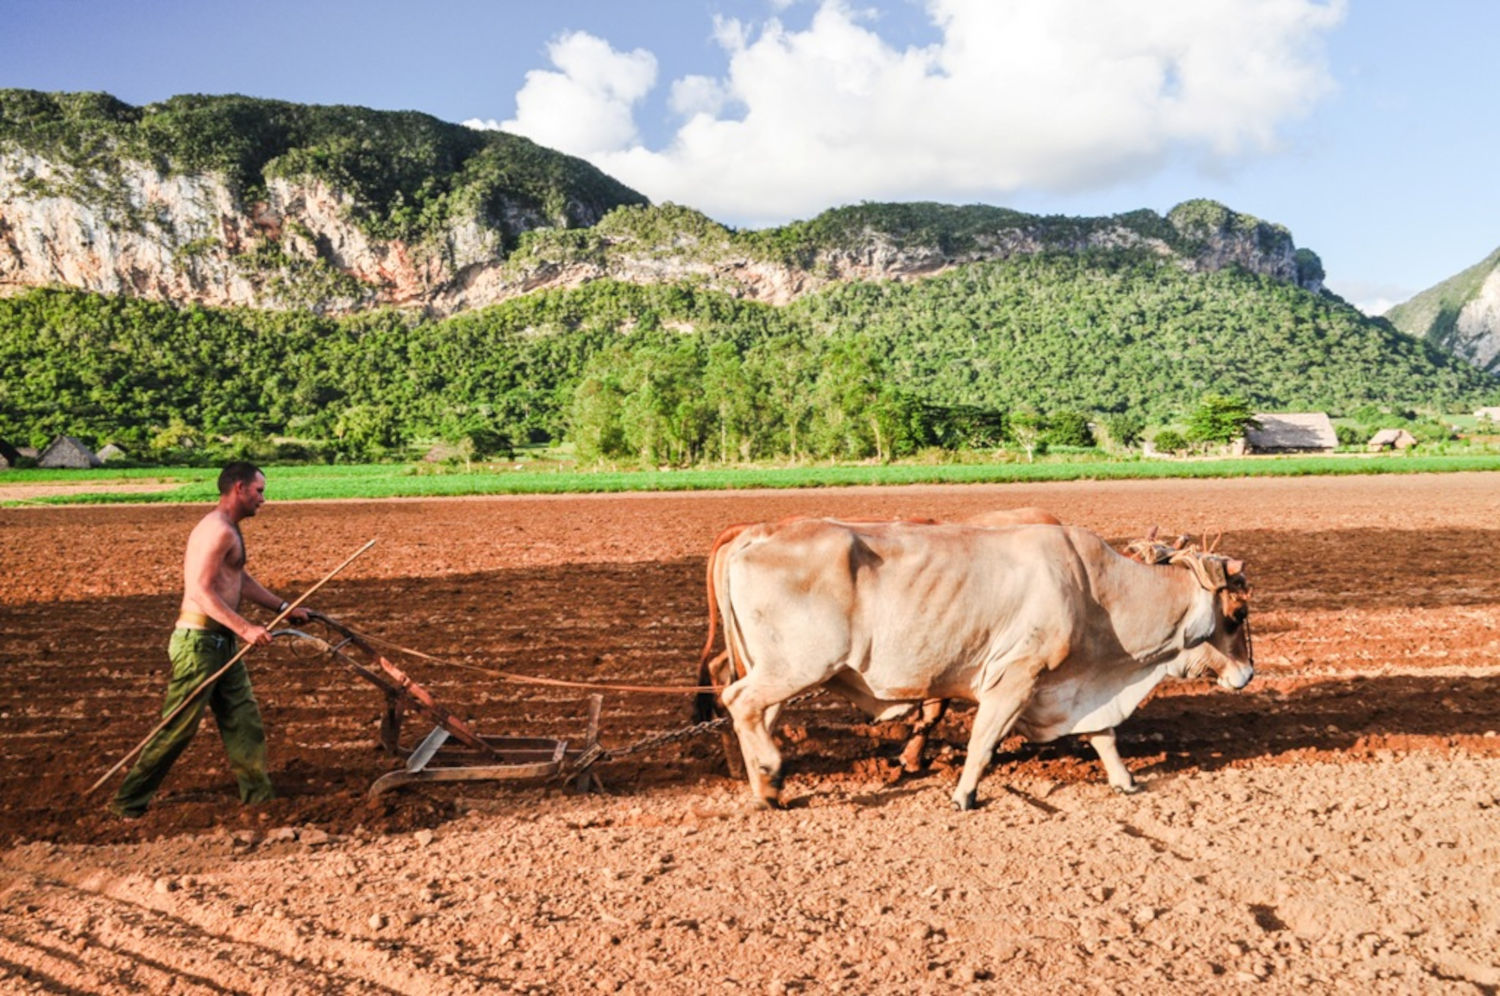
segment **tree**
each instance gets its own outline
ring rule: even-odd
[[[1168,428],[1157,432],[1152,442],[1157,451],[1174,454],[1183,452],[1188,448],[1189,442],[1181,432]]]
[[[167,459],[179,457],[184,453],[202,448],[203,440],[202,435],[190,427],[180,417],[173,417],[167,426],[157,430],[152,434],[149,444],[152,454],[159,459]]]
[[[729,463],[731,450],[746,460],[752,456],[755,433],[757,397],[744,363],[730,342],[716,342],[709,347],[702,382],[705,401],[713,409],[718,438],[718,460]]]
[[[360,404],[347,407],[338,414],[333,430],[336,449],[342,456],[353,459],[368,459],[380,456],[402,443],[402,422],[390,407],[378,404]]]
[[[1049,446],[1093,447],[1096,442],[1086,416],[1076,411],[1061,411],[1047,416],[1044,437]]]
[[[1199,405],[1189,416],[1186,438],[1189,442],[1225,444],[1243,435],[1247,428],[1258,428],[1250,404],[1242,398],[1209,393],[1203,396]]]
[[[815,404],[811,387],[817,368],[817,359],[802,340],[794,336],[781,336],[759,342],[747,351],[744,358],[745,375],[752,385],[758,385],[757,396],[766,402],[756,414],[760,432],[767,440],[769,446],[779,450],[782,446],[793,461],[797,460],[807,448],[805,443]]]
[[[821,368],[813,389],[815,404],[813,427],[815,440],[825,455],[860,458],[872,455],[882,461],[911,448],[912,424],[919,409],[914,397],[900,391],[891,384],[875,345],[864,338],[833,342],[825,348],[820,358]]]
[[[1111,441],[1118,446],[1129,448],[1139,442],[1146,425],[1144,417],[1134,411],[1108,414],[1103,419],[1105,427]]]
[[[673,342],[667,340],[634,346],[619,378],[624,395],[620,409],[620,421],[628,445],[647,464],[675,463],[690,464],[703,452],[713,415],[702,391],[702,369],[697,342],[691,338]]]
[[[1029,411],[1014,412],[1009,421],[1010,434],[1014,441],[1025,450],[1028,462],[1033,462],[1035,453],[1040,449],[1044,453],[1046,444],[1042,438],[1044,422],[1039,414]]]
[[[569,435],[575,444],[579,458],[585,461],[595,461],[624,453],[626,448],[620,414],[623,395],[615,365],[623,360],[622,350],[612,349],[595,354],[585,368],[582,378],[573,394],[568,421]]]

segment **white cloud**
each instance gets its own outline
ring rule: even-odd
[[[641,144],[634,109],[655,83],[656,61],[649,52],[616,53],[606,41],[581,33],[566,35],[548,49],[557,71],[533,70],[517,95],[517,116],[501,126],[587,159],[656,200],[678,201],[734,223],[770,223],[859,200],[994,198],[1023,189],[1067,193],[1139,178],[1172,160],[1220,166],[1275,149],[1279,126],[1304,113],[1331,88],[1320,39],[1344,17],[1344,0],[930,0],[926,10],[941,39],[928,46],[892,47],[877,34],[879,19],[840,0],[823,0],[805,30],[790,30],[774,17],[759,24],[716,19],[713,32],[728,61],[721,78],[687,77],[673,82],[670,105],[682,120],[670,142],[657,150]]]
[[[657,62],[652,53],[639,49],[628,53],[616,52],[607,42],[584,32],[571,32],[551,42],[547,52],[557,71],[535,70],[526,73],[525,84],[516,96],[516,117],[498,124],[501,129],[529,137],[541,144],[589,159],[639,142],[632,106],[649,92],[656,82]],[[494,126],[494,121],[464,123],[479,127]]]
[[[719,81],[707,76],[691,75],[673,82],[669,104],[673,111],[686,118],[699,113],[715,115],[721,111],[728,97]]]

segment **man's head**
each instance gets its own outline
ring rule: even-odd
[[[220,503],[236,520],[254,515],[264,500],[265,479],[259,468],[247,461],[233,461],[224,467],[218,479]]]

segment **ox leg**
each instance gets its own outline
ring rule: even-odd
[[[741,748],[737,739],[736,733],[727,729],[720,729],[720,735],[728,774],[731,779],[739,779],[746,776],[746,772]]]
[[[783,702],[804,688],[769,684],[762,677],[766,669],[760,669],[731,684],[723,693],[723,701],[733,719],[742,754],[751,792],[759,806],[766,808],[781,808],[782,758],[770,730]]]
[[[1106,771],[1110,785],[1118,792],[1125,794],[1133,794],[1141,791],[1141,787],[1135,782],[1131,773],[1122,760],[1117,750],[1114,729],[1108,729],[1097,733],[1087,734],[1086,738],[1098,755]]]
[[[912,733],[900,756],[901,763],[904,773],[915,774],[921,770],[923,754],[929,733],[943,717],[947,708],[947,699],[931,699],[922,702],[920,720],[913,725]]]
[[[700,668],[698,679],[700,685],[712,684],[720,689],[725,688],[735,677],[726,651],[722,651]],[[694,699],[693,718],[694,723],[708,721],[721,714],[718,697],[712,692],[705,691],[697,694]]]
[[[700,669],[699,684],[711,682],[720,689],[724,689],[736,678],[727,651],[722,651]],[[745,776],[740,749],[733,732],[727,729],[721,729],[720,734],[729,776],[737,779]],[[720,699],[712,693],[702,691],[695,699],[694,722],[705,722],[727,712],[720,707]]]
[[[956,810],[965,811],[975,809],[978,783],[989,763],[998,744],[1014,725],[1029,701],[1035,682],[1035,676],[1031,669],[1012,663],[996,686],[981,697],[973,723],[964,766],[952,799]]]

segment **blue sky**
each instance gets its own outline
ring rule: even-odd
[[[1500,4],[1479,0],[704,0],[506,2],[353,0],[229,3],[212,0],[0,0],[6,39],[0,86],[56,90],[104,90],[136,105],[190,91],[425,111],[446,120],[507,128],[588,159],[650,196],[693,206],[728,224],[759,227],[865,199],[995,203],[1037,213],[1107,214],[1147,207],[1162,212],[1190,197],[1208,197],[1290,228],[1297,243],[1321,254],[1332,290],[1374,311],[1477,263],[1500,243],[1500,130],[1494,123],[1493,43],[1500,35]]]

